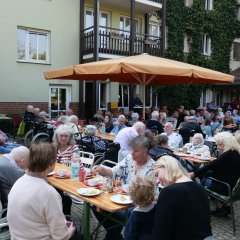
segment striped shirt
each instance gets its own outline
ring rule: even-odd
[[[73,157],[73,155],[77,153],[79,156],[79,160],[80,158],[80,151],[77,145],[72,145],[68,146],[62,153],[58,148],[57,155],[57,162],[61,163],[65,163],[66,165],[70,165],[71,160]],[[82,163],[80,159],[80,168],[82,169],[84,168]]]

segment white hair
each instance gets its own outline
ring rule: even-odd
[[[158,119],[159,115],[159,112],[157,111],[153,111],[151,114],[152,118],[154,119]]]
[[[18,163],[22,161],[22,160],[27,158],[28,156],[29,158],[29,153],[30,153],[28,148],[24,146],[18,146],[20,147],[13,148],[10,153],[10,154],[13,158],[16,163]]]
[[[67,121],[71,123],[78,124],[78,117],[76,115],[72,115],[68,117]]]
[[[123,115],[119,115],[118,118],[118,120],[122,120],[126,121],[126,117]]]
[[[144,123],[139,121],[135,122],[137,123],[134,123],[132,127],[134,127],[136,131],[141,133],[142,132],[146,129],[144,128],[146,128]]]
[[[86,126],[86,130],[85,134],[89,136],[94,136],[96,134],[97,130],[96,126],[92,125],[88,125]]]

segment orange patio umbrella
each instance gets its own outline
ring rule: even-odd
[[[48,71],[44,73],[45,79],[60,79],[83,80],[109,80],[112,82],[117,82],[143,85],[143,117],[145,117],[145,89],[147,85],[157,85],[180,84],[191,84],[198,83],[202,84],[223,83],[232,83],[234,80],[234,76],[212,70],[189,64],[164,58],[157,57],[146,54],[139,55],[126,57],[82,64],[72,66],[54,70]]]

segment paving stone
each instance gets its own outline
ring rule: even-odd
[[[211,222],[214,239],[215,240],[239,240],[240,238],[240,201],[237,201],[234,205],[235,218],[236,228],[236,236],[233,236],[232,223],[231,217],[229,216],[224,218],[220,218],[212,217]],[[72,209],[72,215],[74,219],[76,222],[78,229],[79,229],[81,218],[82,220],[82,209],[80,205],[80,209],[73,206]],[[91,229],[95,229],[93,228],[97,226],[97,221],[94,216],[95,215],[91,214],[91,219],[90,223],[91,225]],[[97,240],[103,240],[105,235],[105,232],[103,228],[101,228],[101,232],[97,235]]]

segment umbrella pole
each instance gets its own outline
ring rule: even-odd
[[[145,120],[145,94],[146,86],[144,83],[143,88],[143,120]]]

